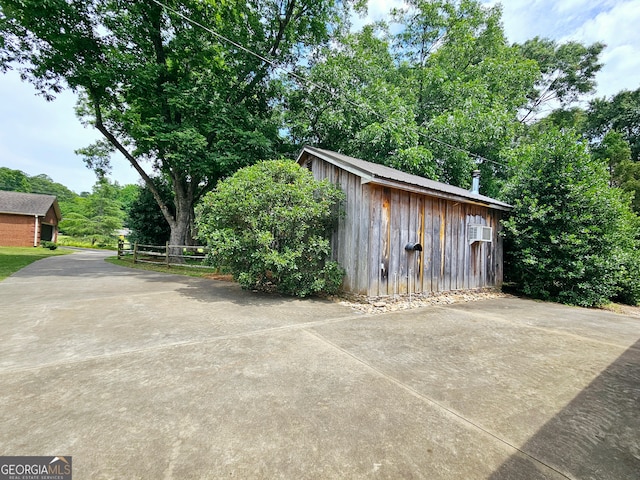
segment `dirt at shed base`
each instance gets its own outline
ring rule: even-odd
[[[233,282],[233,276],[229,274],[225,274],[214,273],[206,275],[203,277],[209,279],[213,280],[229,282]]]

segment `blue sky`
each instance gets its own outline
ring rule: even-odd
[[[633,90],[640,88],[640,0],[504,0],[500,2],[486,0],[486,4],[502,3],[505,32],[511,42],[522,42],[535,36],[547,37],[559,40],[576,40],[586,43],[603,42],[608,45],[601,58],[606,65],[598,76],[597,96],[610,96],[624,89]],[[63,92],[53,103],[36,96],[32,85],[21,82],[18,75],[13,72],[5,75],[0,74],[0,166],[24,171],[30,175],[45,174],[77,192],[90,190],[95,181],[95,175],[85,167],[80,157],[74,154],[74,150],[88,145],[100,136],[96,132],[81,125],[74,114],[75,98],[71,92]],[[121,156],[114,156],[112,178],[122,184],[137,183],[138,175]],[[385,19],[391,6],[401,6],[403,2],[384,0],[371,0],[369,4],[369,17],[361,21]]]

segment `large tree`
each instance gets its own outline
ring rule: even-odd
[[[396,51],[406,61],[411,73],[409,86],[417,92],[416,121],[422,129],[422,142],[432,153],[438,162],[440,180],[464,187],[470,186],[472,170],[479,167],[482,171],[482,189],[485,194],[494,195],[498,192],[494,179],[505,175],[499,163],[487,162],[482,159],[498,159],[501,150],[509,145],[518,132],[517,112],[526,102],[526,95],[539,77],[539,70],[534,62],[523,57],[518,49],[509,45],[501,24],[501,10],[499,6],[489,8],[475,0],[409,0],[405,9],[396,13],[395,18],[403,29],[397,38]]]
[[[610,98],[600,98],[592,100],[587,111],[588,118],[586,128],[586,132],[590,139],[595,140],[602,138],[611,130],[618,131],[628,143],[631,149],[631,161],[640,162],[640,88],[634,91],[623,90]]]
[[[634,195],[633,207],[636,212],[640,212],[640,89],[633,91],[622,91],[609,98],[597,98],[591,101],[586,110],[576,107],[556,110],[535,124],[535,130],[544,130],[553,125],[565,129],[571,128],[580,133],[589,142],[593,156],[607,162],[609,169],[611,186],[619,187]]]
[[[517,117],[518,109],[526,105],[527,95],[540,75],[537,64],[521,55],[519,49],[508,44],[501,26],[499,8],[487,8],[474,0],[444,0],[432,1],[412,0],[393,14],[394,28],[388,29],[381,25],[367,27],[360,32],[342,37],[332,47],[319,51],[314,60],[302,73],[321,88],[298,85],[289,95],[288,114],[293,142],[310,142],[376,162],[385,163],[405,171],[465,187],[470,185],[471,173],[480,157],[497,158],[501,149],[509,145],[520,126]],[[483,193],[495,194],[498,189],[490,182],[500,164],[487,162],[481,166],[484,171]]]
[[[92,193],[84,197],[77,196],[71,201],[61,202],[61,209],[64,217],[60,223],[60,231],[65,234],[78,237],[92,237],[92,243],[113,236],[116,230],[122,228],[125,214],[118,197],[121,189],[117,184],[111,184],[107,178],[103,177],[98,180],[93,187]]]
[[[344,16],[348,2],[333,0],[267,0],[259,2],[231,2],[224,0],[140,0],[0,0],[0,70],[15,68],[48,100],[66,87],[80,94],[79,115],[102,133],[104,140],[81,150],[88,164],[100,172],[109,170],[109,153],[117,150],[131,163],[151,191],[171,229],[171,243],[176,245],[189,243],[194,205],[203,194],[213,188],[218,180],[242,166],[270,156],[279,149],[279,129],[272,112],[279,85],[274,80],[274,64],[285,69],[296,63],[306,48],[325,41]],[[169,208],[152,182],[152,170],[170,180],[176,211]],[[260,58],[249,53],[243,47],[260,54]],[[186,19],[195,19],[203,28]],[[237,43],[228,43],[221,35]]]
[[[168,224],[163,221],[163,216],[156,202],[150,189],[146,185],[139,189],[139,193],[136,198],[126,210],[127,216],[124,225],[130,229],[129,238],[131,242],[137,242],[141,244],[154,245],[163,245],[169,240],[171,231]],[[166,181],[159,177],[155,177],[154,180],[155,187],[162,197],[167,206],[172,210],[174,209],[173,200],[170,187]]]
[[[603,43],[598,42],[588,46],[574,41],[559,44],[555,41],[550,39],[536,37],[517,46],[524,57],[537,62],[541,75],[528,96],[529,101],[522,113],[522,122],[535,119],[537,114],[541,113],[547,105],[566,107],[574,103],[586,94],[593,93],[596,87],[595,76],[603,66],[599,57],[605,47]]]
[[[19,170],[15,170],[4,167],[0,167],[0,190],[5,190],[30,193],[56,195],[60,202],[71,200],[77,196],[76,194],[60,183],[54,182],[51,178],[44,174],[30,176]]]
[[[309,82],[292,84],[288,92],[286,118],[288,122],[290,137],[295,144],[311,143],[320,147],[340,151],[346,154],[364,157],[368,160],[395,166],[396,160],[408,150],[418,144],[417,128],[412,107],[412,93],[401,87],[406,80],[393,58],[387,39],[378,37],[383,32],[369,25],[360,32],[346,35],[339,39],[339,43],[319,50],[310,66],[299,73]],[[424,175],[430,173],[410,167],[406,165],[408,171]]]

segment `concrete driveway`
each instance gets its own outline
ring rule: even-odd
[[[640,320],[619,315],[517,299],[500,299],[368,316],[333,303],[266,296],[240,290],[234,284],[125,269],[103,262],[104,253],[87,251],[39,261],[0,283],[0,455],[73,455],[74,479],[355,478],[492,479],[637,479],[640,475]]]

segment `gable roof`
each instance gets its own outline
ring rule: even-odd
[[[462,188],[439,182],[415,175],[409,174],[390,167],[347,156],[339,153],[313,147],[304,146],[297,160],[299,164],[306,153],[317,157],[362,178],[362,183],[371,183],[383,185],[449,199],[486,206],[501,210],[512,210],[511,205],[483,195],[473,193]]]
[[[61,212],[57,201],[57,197],[53,195],[36,194],[8,191],[0,191],[0,213],[39,216],[45,216],[51,207],[53,206],[57,219],[61,220]]]

